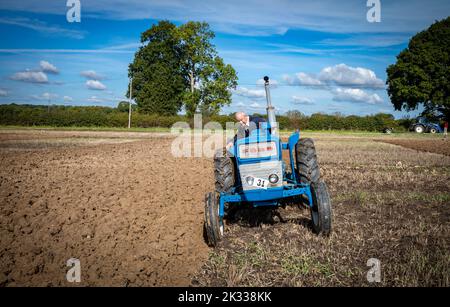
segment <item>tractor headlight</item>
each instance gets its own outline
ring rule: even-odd
[[[273,184],[277,183],[279,180],[279,179],[278,175],[274,174],[271,174],[269,177],[269,182]]]
[[[252,184],[253,186],[254,181],[254,177],[250,176],[247,176],[246,179],[247,184],[251,186]]]

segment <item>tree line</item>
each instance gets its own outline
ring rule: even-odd
[[[128,107],[123,103],[116,108],[95,106],[51,106],[50,108],[46,105],[20,105],[16,104],[0,105],[0,125],[33,126],[76,127],[128,127]],[[390,127],[397,131],[405,131],[409,126],[412,120],[406,119],[395,120],[391,114],[379,114],[364,116],[357,116],[353,115],[347,116],[338,113],[330,114],[316,113],[308,116],[298,111],[294,110],[282,115],[278,115],[277,120],[281,129],[295,130],[293,129],[324,130],[381,131],[385,128]],[[146,114],[135,112],[132,118],[132,126],[142,128],[157,127],[170,128],[176,122],[188,122],[193,128],[193,117],[185,115],[168,115]],[[203,115],[203,124],[212,121],[220,123],[225,130],[226,122],[235,122],[234,114],[224,115],[213,114],[209,116]],[[265,118],[265,114],[254,114]]]

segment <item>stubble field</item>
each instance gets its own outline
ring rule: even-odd
[[[381,266],[381,282],[376,285],[413,286],[450,286],[450,170],[449,141],[437,137],[387,136],[367,134],[353,134],[309,133],[316,143],[322,175],[329,187],[334,211],[332,235],[326,239],[311,232],[308,210],[292,207],[279,210],[281,219],[271,211],[255,211],[250,216],[244,211],[226,223],[225,238],[216,249],[208,248],[203,239],[203,196],[214,188],[212,160],[207,158],[175,158],[171,154],[172,137],[163,133],[81,132],[2,130],[0,134],[0,286],[73,286],[66,279],[66,261],[70,258],[80,259],[82,272],[80,285],[145,286],[159,285],[230,286],[352,286],[372,286],[366,279],[369,258],[379,259]],[[412,150],[436,148],[437,153]],[[386,142],[400,143],[401,147]]]

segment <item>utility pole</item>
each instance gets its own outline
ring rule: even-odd
[[[133,80],[132,76],[130,80],[129,95],[129,110],[128,125],[128,129],[132,128],[131,127],[131,119],[132,105],[131,107],[132,99],[132,84]]]

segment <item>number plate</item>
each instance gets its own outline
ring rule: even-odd
[[[269,182],[269,181],[264,179],[258,178],[254,178],[254,180],[252,186],[264,189],[267,189]]]

